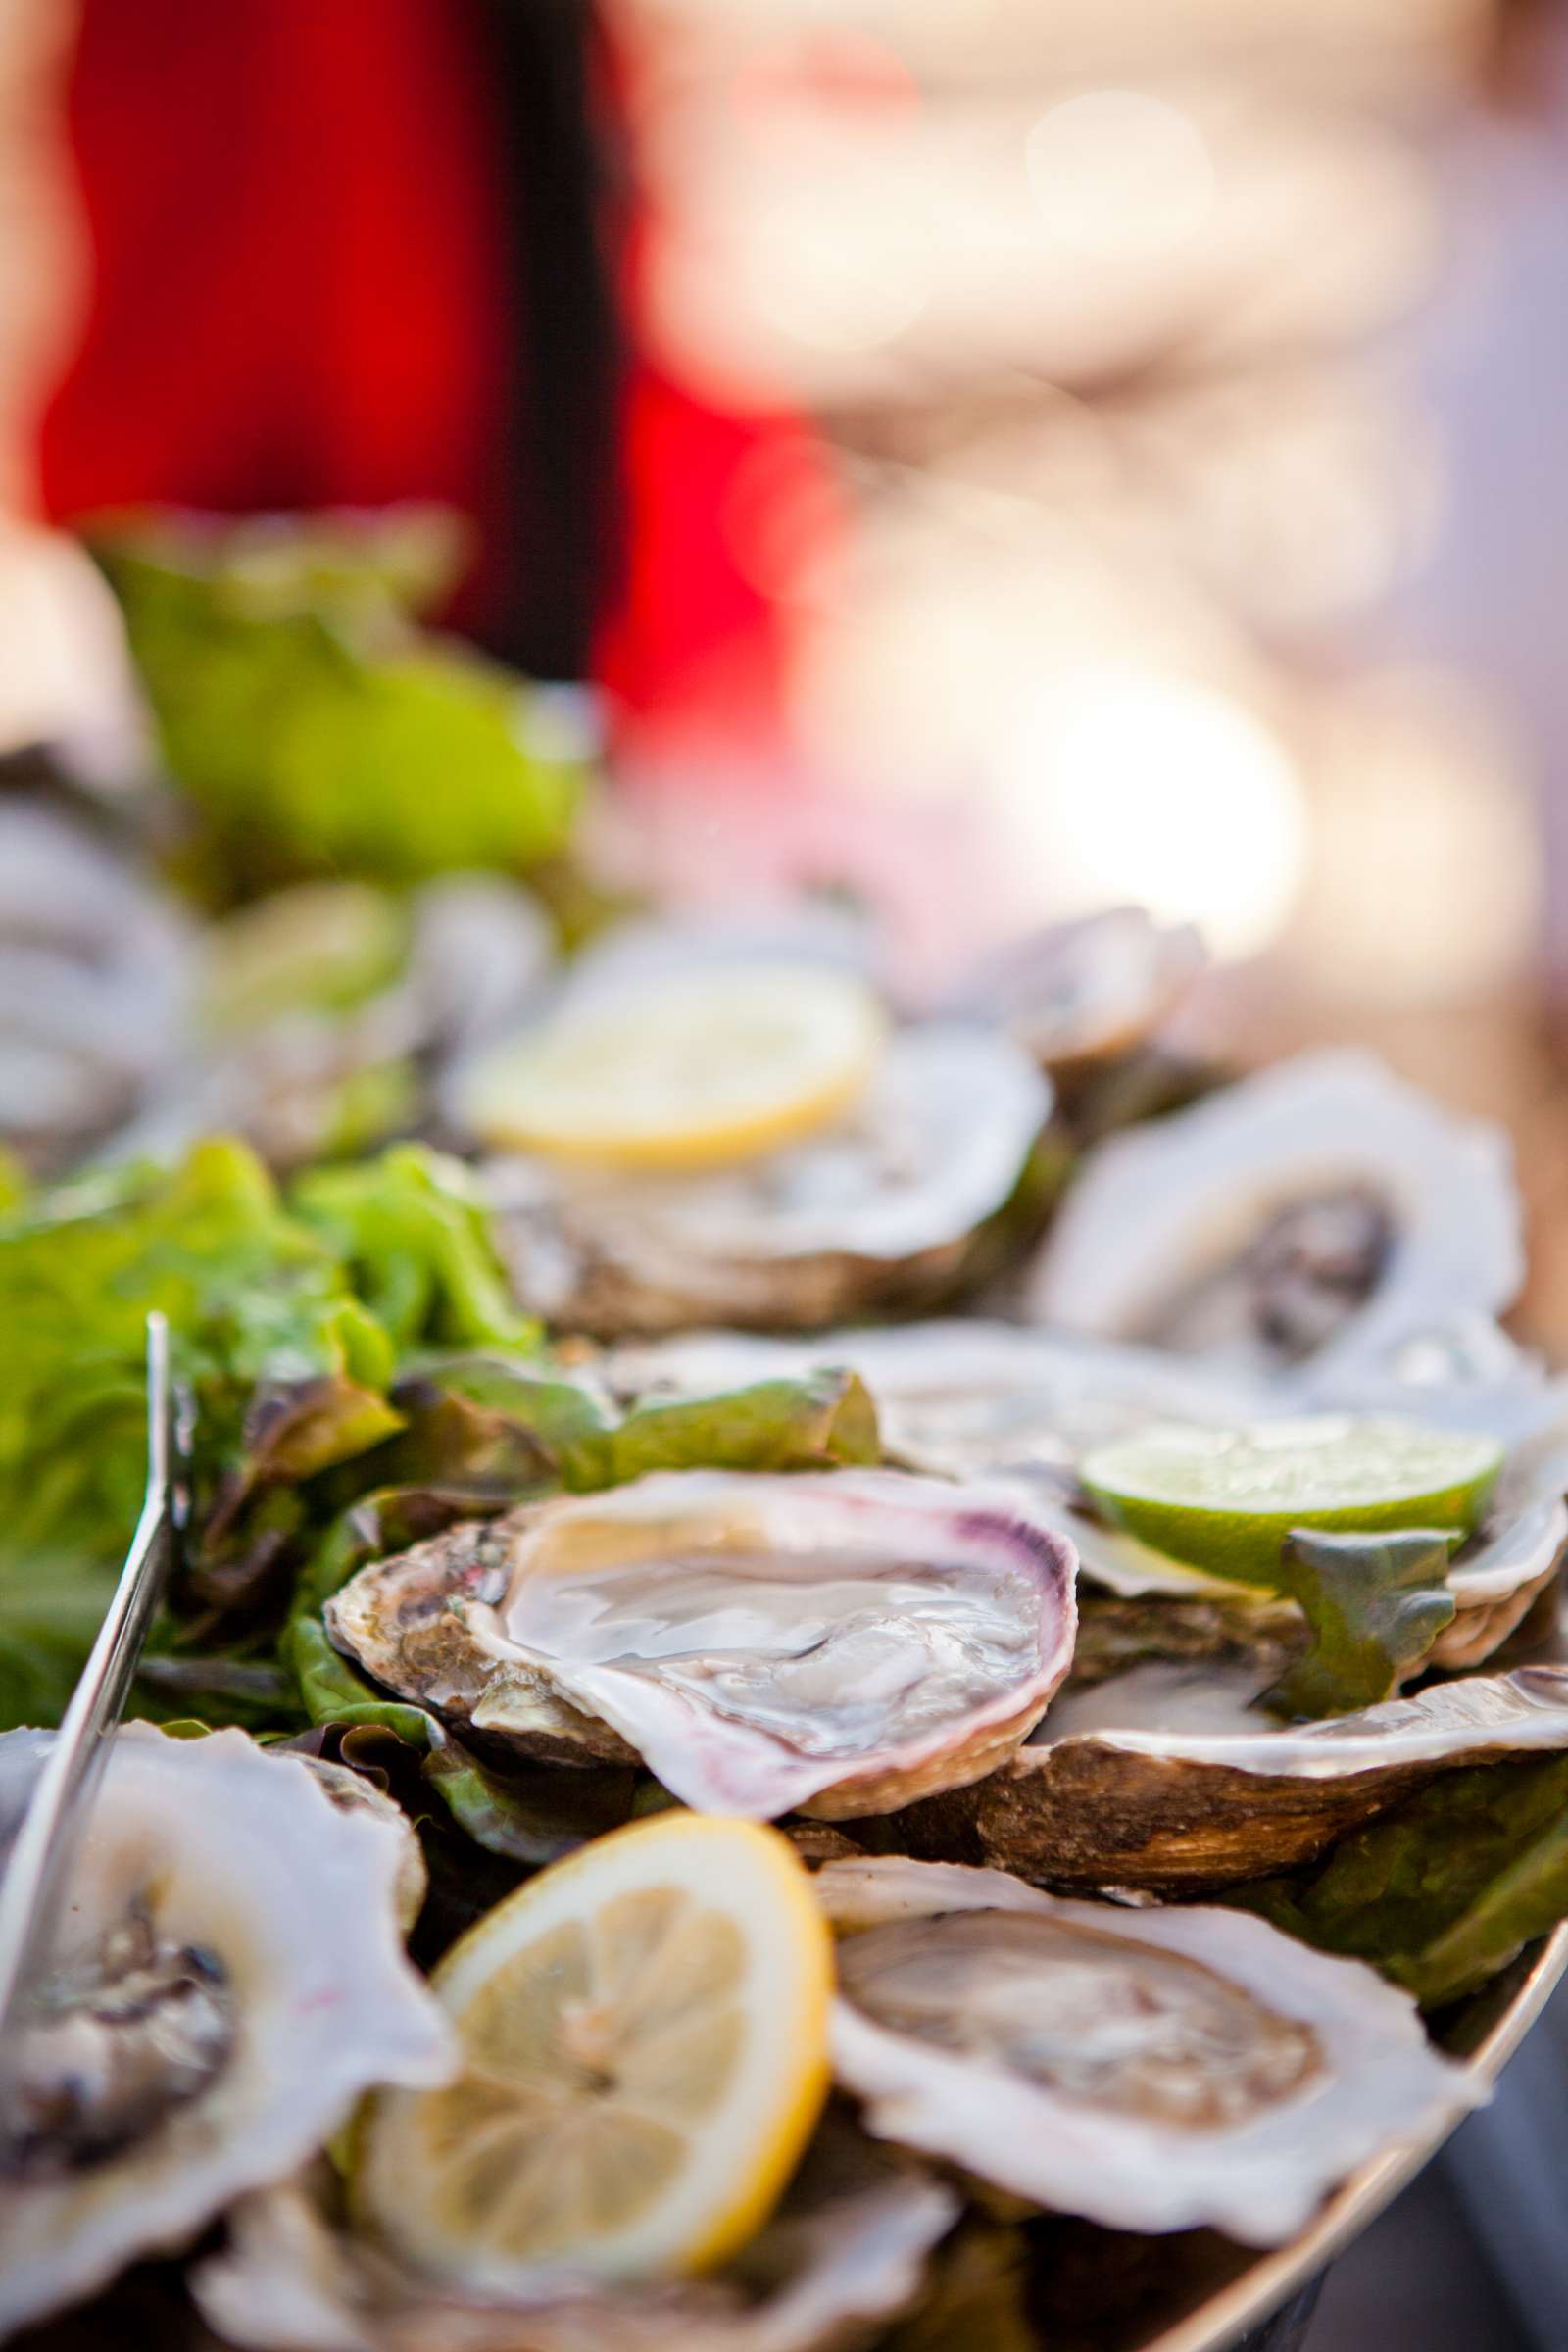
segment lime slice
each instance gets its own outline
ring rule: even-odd
[[[572,1004],[483,1057],[461,1092],[460,1110],[466,1124],[487,1142],[636,1169],[695,1169],[738,1159],[802,1139],[832,1121],[863,1088],[876,1066],[887,1030],[876,994],[852,975],[809,965],[754,965],[653,978],[633,991]]]
[[[527,2292],[543,2267],[613,2277],[661,2276],[709,2268],[744,2243],[768,2216],[815,2124],[827,2089],[831,1942],[807,1873],[783,1836],[755,1824],[674,1811],[615,1832],[539,1875],[480,1921],[439,1964],[431,1983],[459,2031],[463,2069],[454,2083],[426,2093],[383,2092],[358,2134],[353,2184],[360,2211],[416,2264],[483,2292]]]
[[[1159,1424],[1094,1449],[1079,1466],[1082,1482],[1106,1518],[1165,1555],[1227,1577],[1261,1585],[1270,1583],[1284,1539],[1297,1528],[1350,1532],[1428,1528],[1467,1535],[1477,1524],[1503,1460],[1503,1448],[1492,1436],[1434,1428],[1410,1421],[1323,1415],[1225,1429]]]

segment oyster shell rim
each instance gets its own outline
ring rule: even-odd
[[[1373,1175],[1401,1200],[1407,1223],[1375,1292],[1300,1365],[1280,1368],[1280,1385],[1348,1366],[1388,1362],[1401,1345],[1470,1310],[1494,1315],[1517,1294],[1525,1273],[1521,1216],[1509,1139],[1500,1125],[1453,1111],[1402,1079],[1369,1050],[1329,1046],[1273,1062],[1162,1120],[1111,1136],[1087,1153],[1026,1280],[1027,1309],[1035,1322],[1110,1337],[1136,1338],[1130,1325],[1158,1298],[1159,1282],[1148,1269],[1161,1253],[1167,1263],[1225,1240],[1216,1227],[1301,1195],[1290,1172],[1328,1184]],[[1441,1150],[1461,1198],[1422,1234],[1419,1254],[1411,1248],[1410,1187],[1431,1201],[1426,1158]],[[1304,1121],[1335,1117],[1355,1143],[1327,1149],[1300,1134]],[[1393,1125],[1402,1130],[1397,1164],[1386,1139]],[[1141,1236],[1134,1271],[1125,1246],[1129,1232]],[[1157,1210],[1186,1185],[1179,1212]],[[1120,1268],[1107,1298],[1102,1270]]]
[[[961,1723],[883,1745],[857,1761],[805,1758],[764,1819],[793,1810],[828,1820],[898,1808],[932,1790],[959,1788],[989,1773],[1028,1736],[1070,1667],[1076,1625],[1076,1555],[1069,1540],[1043,1520],[1017,1492],[973,1481],[962,1487],[898,1470],[835,1470],[774,1473],[704,1470],[657,1472],[601,1493],[554,1496],[484,1523],[468,1523],[358,1572],[324,1606],[328,1637],[388,1689],[445,1714],[449,1708],[428,1685],[416,1691],[389,1678],[387,1650],[371,1655],[347,1633],[346,1618],[364,1629],[389,1577],[416,1578],[425,1562],[476,1527],[508,1546],[507,1580],[517,1574],[516,1540],[574,1519],[657,1517],[685,1498],[736,1496],[754,1507],[771,1502],[961,1520],[964,1544],[1007,1544],[1032,1575],[1039,1611],[1039,1666],[957,1720]],[[641,1758],[678,1798],[697,1810],[750,1812],[750,1805],[720,1803],[685,1772],[676,1725],[697,1706],[655,1684],[657,1702],[670,1719],[661,1736],[662,1766],[648,1752],[646,1724],[635,1738],[616,1711],[588,1696],[593,1668],[564,1676],[557,1663],[514,1641],[497,1622],[503,1603],[446,1598],[447,1613],[458,1620],[465,1665],[493,1660],[477,1692],[466,1697],[467,1721],[533,1753],[561,1760],[563,1743],[613,1759]],[[520,1677],[524,1721],[513,1715],[509,1673]],[[743,1737],[782,1755],[785,1743],[759,1730]]]
[[[1099,2113],[1031,2082],[1022,2097],[999,2095],[1015,2082],[1004,2070],[879,2026],[843,1993],[835,1999],[831,2033],[835,2073],[862,2101],[862,2122],[876,2134],[953,2162],[1049,2209],[1080,2213],[1106,2226],[1159,2233],[1209,2225],[1253,2247],[1285,2244],[1308,2223],[1327,2195],[1365,2162],[1485,2098],[1486,2090],[1429,2044],[1413,2001],[1359,1963],[1322,1954],[1248,1913],[1199,1904],[1128,1909],[1045,1893],[999,1870],[881,1857],[825,1863],[814,1877],[818,1899],[838,1935],[889,1920],[976,1908],[1059,1918],[1201,1961],[1250,1991],[1278,2014],[1303,2016],[1315,2028],[1330,2076],[1247,2123],[1202,2132]],[[1348,2096],[1338,2152],[1313,2168],[1301,2165],[1303,2120],[1322,2123],[1324,2103],[1337,2088]],[[943,2093],[984,2076],[979,2111],[960,2128],[931,2112],[921,2074]],[[1118,2155],[1130,2174],[1143,2160],[1144,2180],[1105,2183]],[[1205,2183],[1197,2179],[1205,2161],[1214,2168]]]

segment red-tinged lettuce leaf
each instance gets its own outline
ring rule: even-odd
[[[548,1766],[492,1769],[437,1723],[432,1722],[422,1777],[443,1798],[459,1828],[489,1852],[532,1868],[555,1861],[633,1817],[640,1775],[635,1767],[588,1767],[565,1771]]]
[[[278,1653],[295,1677],[304,1706],[313,1724],[340,1728],[374,1726],[389,1730],[408,1744],[420,1749],[427,1747],[433,1719],[419,1706],[385,1697],[331,1645],[319,1617],[300,1616],[291,1620],[281,1640]]]
[[[1568,1757],[1557,1755],[1525,1761],[1505,1761],[1450,1772],[1343,1839],[1325,1860],[1308,1871],[1250,1883],[1221,1898],[1257,1911],[1283,1930],[1323,1950],[1365,1960],[1431,2009],[1472,1991],[1568,1915]]]
[[[516,1501],[560,1489],[591,1493],[664,1469],[710,1468],[774,1471],[875,1463],[882,1452],[874,1406],[859,1377],[843,1370],[818,1371],[697,1398],[639,1405],[622,1417],[594,1388],[505,1357],[473,1353],[422,1357],[392,1392],[405,1426],[368,1466],[379,1482],[463,1489],[482,1498]]]
[[[1275,1589],[1298,1603],[1310,1627],[1311,1645],[1267,1693],[1267,1703],[1278,1712],[1295,1717],[1319,1717],[1348,1712],[1387,1699],[1402,1677],[1422,1660],[1456,1610],[1446,1584],[1450,1539],[1431,1530],[1379,1535],[1338,1534],[1299,1530],[1284,1543]]]
[[[516,1500],[564,1484],[563,1462],[614,1427],[614,1409],[591,1389],[515,1359],[487,1352],[424,1354],[399,1380],[393,1396],[406,1424],[400,1435],[380,1450],[371,1468],[388,1485],[461,1487],[480,1496]]]

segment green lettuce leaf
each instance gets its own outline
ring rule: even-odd
[[[0,1222],[0,1323],[7,1336],[7,1375],[0,1409],[0,1545],[21,1564],[49,1555],[118,1563],[138,1512],[145,1473],[145,1316],[156,1307],[170,1318],[173,1371],[192,1391],[197,1410],[195,1481],[197,1518],[229,1520],[259,1479],[300,1479],[375,1442],[399,1424],[385,1394],[395,1364],[389,1338],[354,1294],[331,1248],[286,1212],[266,1170],[243,1144],[211,1139],[169,1173],[142,1168],[60,1189]]]
[[[420,1706],[386,1698],[332,1646],[319,1617],[301,1615],[291,1620],[280,1642],[280,1654],[296,1676],[304,1706],[314,1724],[339,1727],[377,1726],[388,1730],[409,1744],[420,1748],[427,1746],[433,1720]]]
[[[880,1459],[881,1446],[874,1404],[860,1378],[845,1369],[821,1369],[798,1378],[780,1378],[707,1396],[642,1404],[611,1430],[585,1430],[558,1449],[563,1483],[578,1492],[622,1484],[656,1471],[698,1467],[763,1472],[872,1464]]]
[[[1434,1531],[1411,1531],[1379,1536],[1298,1530],[1283,1545],[1276,1589],[1299,1604],[1310,1628],[1311,1644],[1265,1695],[1272,1709],[1297,1717],[1318,1717],[1350,1711],[1390,1697],[1401,1676],[1426,1656],[1439,1633],[1453,1619],[1456,1603],[1446,1585],[1450,1539]]]
[[[705,1397],[642,1405],[618,1420],[609,1402],[589,1386],[491,1354],[461,1353],[422,1357],[392,1393],[406,1426],[375,1456],[374,1473],[385,1484],[460,1488],[477,1496],[516,1500],[558,1489],[590,1493],[661,1470],[694,1468],[780,1471],[873,1463],[880,1458],[880,1441],[872,1399],[856,1374],[841,1370],[817,1371]]]
[[[454,554],[429,511],[379,517],[227,522],[159,513],[96,531],[93,548],[119,599],[169,768],[183,788],[203,829],[199,855],[218,893],[242,899],[288,880],[348,875],[410,882],[443,870],[487,867],[517,870],[564,850],[585,782],[577,760],[529,740],[530,689],[516,676],[416,625],[412,612],[438,594]]]
[[[1503,1762],[1450,1771],[1340,1841],[1325,1861],[1304,1872],[1250,1883],[1221,1898],[1258,1912],[1292,1935],[1326,1951],[1363,1959],[1432,2009],[1477,1988],[1534,1939],[1568,1917],[1568,1755]]]
[[[503,1774],[489,1769],[433,1718],[428,1727],[428,1748],[423,1760],[423,1779],[442,1798],[459,1828],[489,1852],[535,1868],[554,1861],[631,1818],[640,1776],[636,1767],[591,1767],[565,1772],[547,1766],[514,1768]]]
[[[418,1145],[404,1143],[362,1164],[318,1170],[298,1180],[289,1195],[292,1211],[326,1242],[345,1267],[357,1293],[386,1331],[400,1355],[421,1348],[494,1347],[525,1350],[537,1345],[540,1328],[514,1305],[470,1176],[462,1162]]]
[[[174,1372],[194,1397],[193,1526],[185,1599],[224,1626],[235,1611],[284,1605],[314,1524],[366,1484],[377,1454],[405,1423],[391,1393],[401,1349],[434,1343],[530,1343],[534,1328],[511,1307],[480,1211],[455,1164],[412,1147],[306,1180],[288,1202],[245,1145],[210,1138],[172,1170],[136,1166],[42,1193],[0,1219],[0,1324],[7,1336],[7,1371],[0,1411],[0,1722],[55,1719],[95,1630],[139,1509],[145,1474],[144,1322],[153,1308],[169,1317]]]

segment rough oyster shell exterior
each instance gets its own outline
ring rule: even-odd
[[[1348,1715],[1297,1727],[1273,1727],[1245,1713],[1246,1688],[1214,1691],[1209,1721],[1227,1728],[1166,1728],[1183,1692],[1180,1674],[1127,1676],[1128,1721],[1116,1723],[1116,1686],[1101,1686],[1094,1693],[1098,1729],[1073,1729],[1075,1707],[1065,1700],[1059,1735],[1052,1724],[982,1784],[911,1808],[892,1826],[899,1844],[915,1855],[957,1855],[1002,1866],[1031,1881],[1065,1888],[1133,1890],[1169,1896],[1194,1895],[1305,1862],[1354,1827],[1447,1770],[1568,1748],[1568,1670],[1539,1667],[1500,1676],[1467,1676]]]

